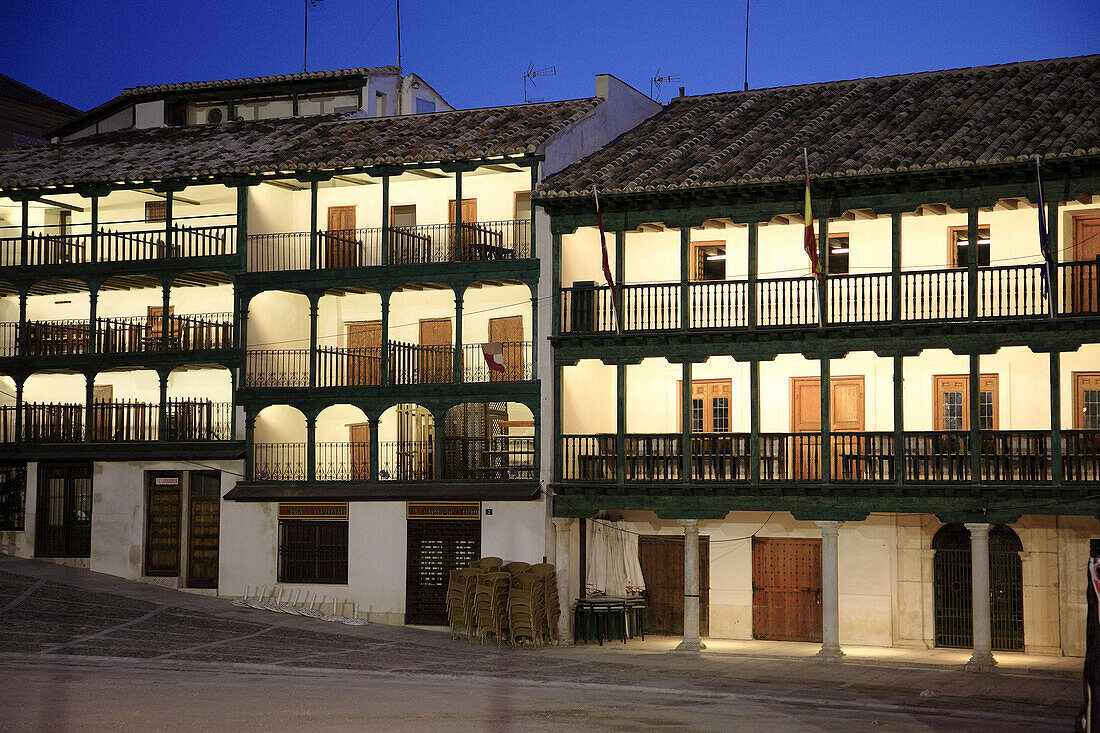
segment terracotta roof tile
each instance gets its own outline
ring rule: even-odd
[[[811,177],[839,177],[1014,162],[1039,154],[1048,158],[1100,154],[1100,55],[678,98],[665,109],[587,158],[545,179],[539,195],[548,197],[588,195],[594,183],[605,193],[663,190],[759,183],[796,179],[802,175],[802,147],[808,147]]]
[[[305,172],[385,164],[448,162],[490,157],[534,153],[550,136],[587,115],[603,100],[594,98],[557,102],[379,118],[341,119],[335,116],[292,118],[182,127],[141,129],[108,133],[41,147],[0,151],[0,189],[191,178],[211,175],[234,176],[274,171]]]

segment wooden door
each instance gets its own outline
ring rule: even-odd
[[[98,385],[93,387],[93,404],[91,408],[93,412],[93,441],[105,441],[111,438],[113,419],[111,403],[113,402],[113,385]]]
[[[188,518],[188,541],[187,586],[198,588],[216,588],[218,584],[220,519],[220,471],[197,471],[190,474]]]
[[[654,635],[683,635],[684,589],[684,540],[683,536],[658,535],[639,536],[639,559],[646,587],[646,630]],[[700,636],[709,636],[709,537],[699,536],[700,582]]]
[[[830,405],[831,431],[840,433],[851,432],[863,432],[865,425],[865,395],[864,376],[841,376],[830,379]],[[821,433],[821,408],[820,379],[816,377],[791,378],[791,433]],[[793,463],[793,477],[801,479],[815,479],[820,477],[820,437],[795,437],[795,444],[791,452]],[[834,466],[841,462],[841,456],[835,456]]]
[[[350,267],[358,266],[358,243],[356,235],[356,226],[355,205],[347,206],[329,206],[327,212],[327,227],[324,237],[325,242],[324,255],[324,266],[329,268]]]
[[[348,424],[350,449],[350,463],[351,479],[357,481],[363,481],[370,479],[370,458],[371,442],[368,422]]]
[[[969,377],[965,375],[935,375],[934,380],[934,429],[938,431],[961,431],[970,429]],[[980,375],[980,386],[981,390],[979,428],[983,430],[997,430],[999,425],[999,402],[998,375]]]
[[[758,639],[818,642],[822,641],[822,618],[821,595],[822,588],[821,543],[820,539],[753,538],[752,553],[753,617],[753,636]]]
[[[1073,376],[1074,386],[1074,428],[1078,430],[1100,430],[1100,372],[1075,372]]]
[[[145,576],[178,576],[180,568],[181,498],[180,473],[150,472],[148,478],[145,548]]]
[[[371,321],[353,321],[345,322],[346,340],[348,351],[347,364],[348,386],[381,385],[381,363],[382,323],[380,319]]]
[[[1070,283],[1070,303],[1066,304],[1068,310],[1075,312],[1097,312],[1100,308],[1100,276],[1098,260],[1100,256],[1100,216],[1081,216],[1073,218],[1073,261],[1093,263],[1091,267],[1086,266],[1076,267]]]
[[[452,252],[452,260],[457,253],[457,260],[465,261],[465,247],[477,244],[477,238],[478,230],[476,226],[477,220],[477,204],[476,199],[462,199],[462,232],[461,237],[451,236],[452,248],[455,242],[461,242],[461,248],[458,253]],[[449,216],[448,223],[453,226],[456,222],[456,201],[452,198],[449,202]]]
[[[446,610],[446,592],[451,570],[467,567],[481,556],[481,523],[479,519],[443,520],[409,519],[407,529],[407,556],[405,624],[445,625],[447,621]]]
[[[419,339],[421,347],[428,347],[420,349],[420,357],[418,361],[419,373],[418,384],[449,383],[453,380],[454,359],[453,361],[452,323],[450,318],[438,318],[436,319],[420,319],[419,324]]]
[[[418,480],[431,478],[433,474],[432,458],[434,443],[434,424],[431,415],[427,409],[413,404],[399,404],[397,408],[397,443],[396,447],[397,479],[402,480]]]
[[[523,326],[522,315],[493,318],[489,320],[488,338],[490,342],[501,343],[503,348],[503,361],[506,368],[506,372],[490,372],[490,381],[522,381],[525,377],[525,360],[523,336]]]

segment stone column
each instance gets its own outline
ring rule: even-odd
[[[996,665],[991,649],[991,607],[989,551],[989,532],[991,525],[987,523],[965,523],[971,537],[972,563],[972,594],[973,654],[967,665],[968,668],[982,670]]]
[[[683,638],[675,651],[697,652],[705,647],[700,638],[699,557],[699,519],[683,519],[679,522],[684,526],[684,626]]]
[[[834,659],[844,656],[839,644],[838,579],[838,532],[841,521],[819,521],[815,522],[821,530],[822,548],[822,582],[823,642],[817,656],[821,658]]]
[[[556,579],[561,613],[558,623],[558,630],[561,645],[572,645],[571,625],[570,562],[569,553],[572,519],[555,517],[552,521],[555,529],[555,559]]]

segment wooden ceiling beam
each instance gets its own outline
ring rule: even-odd
[[[411,174],[420,176],[431,179],[445,178],[448,177],[444,174],[421,169],[409,169],[404,172]]]
[[[202,204],[199,201],[180,196],[177,194],[173,194],[172,197],[173,202],[178,202],[197,206]],[[168,194],[155,191],[148,189],[134,189],[139,193],[140,193],[164,199],[168,199]]]
[[[271,179],[265,179],[262,183],[268,184],[288,190],[297,191],[307,190],[310,187],[298,185],[284,181]]]
[[[82,213],[86,210],[82,207],[61,202],[51,199],[43,197],[39,197],[33,200],[52,206],[75,212]]]

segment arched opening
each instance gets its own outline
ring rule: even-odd
[[[300,481],[306,479],[306,443],[307,433],[305,416],[298,409],[288,405],[270,405],[257,413],[254,425],[252,465],[252,479],[260,481]]]
[[[24,382],[22,399],[22,440],[26,442],[71,442],[84,440],[85,418],[86,380],[83,374],[38,372],[28,376]]]
[[[934,588],[935,641],[937,647],[973,648],[973,610],[970,532],[961,524],[948,524],[939,529],[933,539],[931,548],[935,551],[933,580]],[[1022,564],[1019,554],[1023,546],[1015,532],[1005,525],[993,525],[989,536],[992,650],[997,651],[1022,651],[1024,647],[1023,620]]]
[[[535,476],[534,422],[531,410],[521,403],[485,402],[481,403],[463,403],[450,408],[444,416],[443,463],[443,478],[465,480],[533,480]]]
[[[288,291],[265,291],[254,295],[248,306],[245,387],[305,387],[309,385],[310,322],[309,300],[304,294]]]
[[[435,430],[434,417],[429,410],[417,404],[405,403],[388,408],[379,419],[379,478],[383,480],[416,481],[433,479],[434,472],[434,452]]]
[[[365,481],[371,479],[370,464],[371,442],[369,422],[365,413],[353,404],[330,405],[319,413],[316,424],[316,477],[318,481]]]
[[[98,442],[156,441],[159,436],[160,402],[160,381],[157,371],[146,369],[119,369],[100,372],[94,378],[92,398],[92,440]]]
[[[169,441],[216,441],[233,439],[232,373],[224,367],[213,365],[193,365],[174,369],[169,375],[166,394],[167,398],[165,413],[167,421],[166,436]]]
[[[318,305],[318,368],[317,387],[381,385],[382,307],[381,295],[360,286],[329,289],[320,299]]]
[[[393,384],[444,384],[453,382],[455,375],[455,341],[456,337],[454,292],[450,287],[437,283],[406,283],[392,293],[390,299],[389,342],[389,363],[390,377]]]
[[[169,324],[170,348],[186,350],[233,348],[234,291],[231,279],[227,274],[217,271],[178,274],[171,282],[169,310],[167,315]]]
[[[477,281],[466,288],[464,295],[463,330],[464,382],[521,381],[532,378],[531,332],[532,318],[531,292],[527,285],[515,280]],[[482,344],[500,344],[495,357],[482,351]],[[490,366],[490,358],[496,364],[503,368],[499,370]]]
[[[17,351],[19,316],[19,291],[11,283],[0,281],[0,357],[15,356]]]
[[[89,344],[90,295],[87,285],[81,280],[66,278],[56,278],[36,282],[29,288],[26,309],[26,356],[48,356],[82,354],[87,353]]]

